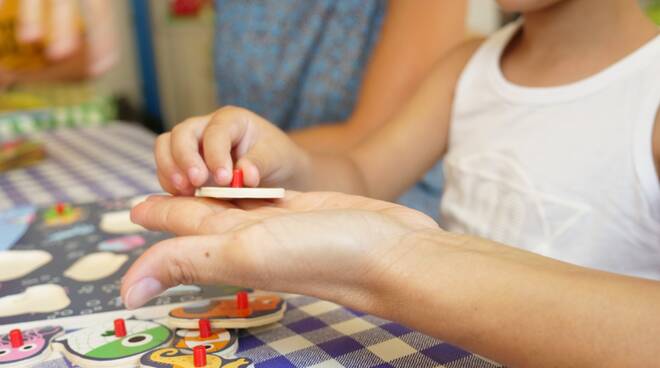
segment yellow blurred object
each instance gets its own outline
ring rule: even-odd
[[[6,93],[0,94],[0,112],[19,110],[23,110],[47,107],[49,105],[48,100],[29,93],[14,92],[10,93]]]
[[[62,35],[71,37],[70,30],[60,31],[54,24],[55,20],[49,15],[57,13],[72,19],[73,36],[77,42],[83,35],[82,20],[79,7],[75,6],[76,2],[71,2],[60,0],[56,3],[49,1],[43,1],[37,2],[44,8],[37,10],[33,8],[21,9],[22,0],[2,0],[0,4],[0,68],[12,71],[22,71],[39,69],[49,64],[49,55],[55,54],[52,50],[55,46],[56,50],[70,49],[72,40],[62,40]],[[21,27],[27,28],[28,26],[39,31],[36,38],[27,42],[21,40]],[[45,15],[40,17],[32,17],[31,21],[37,21],[39,25],[21,23],[21,11],[31,11]],[[59,51],[59,56],[66,55]],[[69,7],[65,9],[65,1]],[[38,34],[42,30],[44,35]]]
[[[19,0],[4,0],[0,6],[0,67],[10,70],[28,70],[41,67],[46,64],[43,51],[44,47],[43,43],[22,44],[18,42],[16,34],[17,27]]]
[[[0,172],[7,171],[13,169],[26,167],[37,163],[43,160],[46,155],[43,144],[37,141],[20,139],[15,141],[4,143],[0,145]]]

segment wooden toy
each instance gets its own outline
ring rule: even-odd
[[[287,306],[282,298],[276,295],[256,295],[250,298],[247,292],[238,292],[235,299],[214,299],[202,305],[176,308],[170,311],[168,324],[174,327],[192,329],[198,327],[200,319],[208,319],[212,327],[219,328],[252,328],[276,322],[282,319]]]
[[[197,189],[194,196],[201,197],[205,197],[223,199],[277,199],[285,197],[285,190],[282,188],[247,188],[243,187],[243,172],[239,169],[234,169],[232,180],[230,187],[202,187]]]
[[[0,367],[30,367],[46,359],[52,351],[51,346],[51,340],[64,332],[61,326],[45,326],[39,328],[31,329],[22,331],[18,329],[11,330],[8,334],[0,336]]]
[[[73,207],[69,204],[59,202],[48,209],[43,215],[44,222],[47,226],[51,227],[69,225],[74,223],[80,220],[83,214],[80,208]]]
[[[0,144],[0,172],[29,166],[39,162],[45,158],[46,154],[42,143],[33,140],[20,139]]]
[[[53,343],[58,350],[71,362],[82,367],[132,367],[137,365],[144,352],[166,346],[171,342],[173,335],[172,331],[165,326],[155,322],[132,319],[120,319],[92,327],[81,329],[56,339]]]
[[[252,366],[252,361],[246,358],[227,358],[206,353],[204,346],[197,346],[192,354],[183,350],[175,348],[164,348],[151,351],[143,355],[140,360],[141,367],[158,368],[243,368]]]
[[[172,346],[190,353],[198,346],[203,346],[209,354],[224,356],[233,356],[238,348],[238,344],[237,333],[233,330],[229,330],[222,328],[212,329],[209,319],[199,319],[199,330],[194,330],[180,329],[176,330],[174,340]]]

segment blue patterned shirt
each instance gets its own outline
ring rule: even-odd
[[[215,52],[215,65],[220,103],[245,107],[263,116],[286,131],[318,124],[345,121],[352,112],[364,70],[380,31],[385,14],[386,0],[216,0],[217,18]],[[439,166],[428,182],[421,182],[400,200],[405,204],[435,215],[437,211],[441,180]]]

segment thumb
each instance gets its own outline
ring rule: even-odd
[[[130,268],[123,279],[121,287],[121,297],[126,309],[134,309],[140,307],[159,295],[169,288],[182,284],[215,284],[219,283],[238,284],[245,282],[241,276],[251,275],[250,257],[246,255],[238,236],[228,234],[224,235],[178,237],[162,241],[154,245],[138,258]]]

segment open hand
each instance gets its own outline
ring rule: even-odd
[[[131,220],[149,229],[174,233],[177,237],[156,244],[143,254],[132,266],[123,280],[121,295],[128,309],[139,307],[167,288],[181,284],[230,284],[269,290],[301,293],[361,306],[376,299],[370,294],[377,293],[381,281],[380,273],[394,264],[406,253],[405,238],[415,232],[439,228],[433,220],[420,212],[391,203],[336,193],[299,193],[289,192],[285,198],[276,202],[258,201],[239,201],[234,203],[212,199],[158,196],[151,197],[133,209]]]

